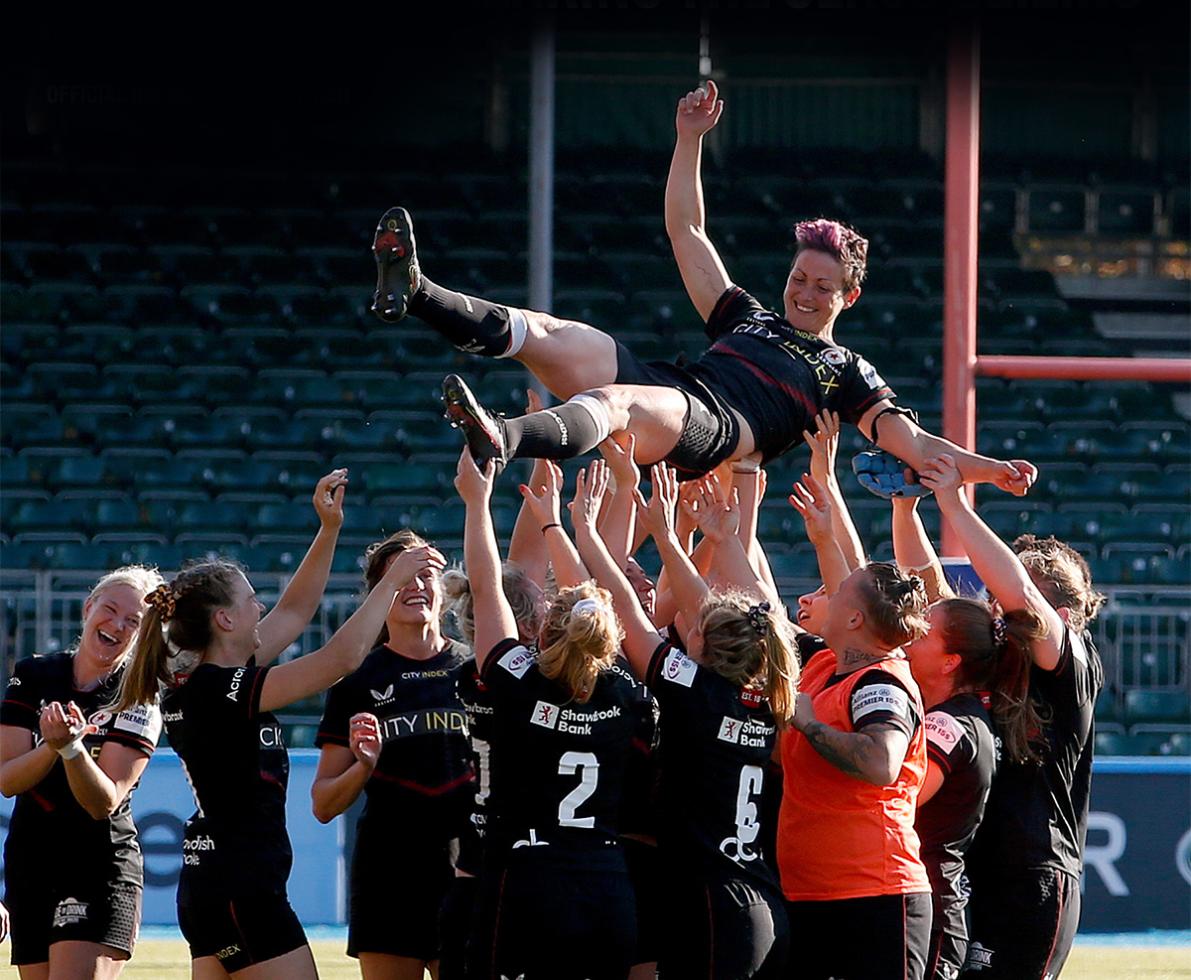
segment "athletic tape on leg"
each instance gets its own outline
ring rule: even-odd
[[[597,430],[597,444],[608,438],[611,433],[611,423],[609,413],[603,402],[594,396],[585,394],[580,394],[569,399],[569,403],[584,410],[591,418]]]
[[[507,349],[496,357],[500,358],[509,358],[517,355],[525,342],[528,328],[527,319],[523,310],[509,306],[507,310],[509,315],[509,343]]]

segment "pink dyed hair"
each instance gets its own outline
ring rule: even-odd
[[[806,249],[821,251],[836,259],[843,267],[843,292],[848,293],[861,284],[865,278],[868,241],[852,229],[839,222],[823,218],[799,222],[795,227],[795,235],[797,246],[796,254]]]

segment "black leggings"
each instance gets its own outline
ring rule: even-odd
[[[1058,976],[1071,950],[1079,920],[1081,901],[1078,878],[1049,868],[1035,871],[1009,876],[999,881],[981,881],[973,889],[971,903],[972,917],[971,938],[964,975],[983,980],[1040,980],[1044,977]]]

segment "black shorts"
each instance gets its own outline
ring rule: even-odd
[[[50,945],[64,940],[96,943],[111,947],[130,957],[134,949],[140,925],[143,889],[140,885],[123,882],[104,882],[84,883],[62,879],[47,873],[18,875],[14,869],[9,869],[5,901],[9,910],[12,943],[11,964],[17,966],[48,962]]]
[[[254,891],[245,889],[234,894],[219,894],[213,889],[208,893],[205,888],[192,886],[179,893],[178,908],[179,926],[189,946],[192,960],[213,955],[228,973],[277,958],[307,945],[305,933],[284,891]]]
[[[636,949],[636,908],[632,886],[618,847],[613,862],[605,852],[585,856],[577,853],[541,855],[551,847],[529,847],[515,850],[500,866],[491,860],[480,880],[475,929],[469,949],[469,980],[499,980],[503,977],[517,977],[523,980],[624,980],[634,960]]]
[[[349,896],[348,955],[356,958],[361,953],[382,953],[430,962],[439,958],[441,945],[439,930],[440,907],[454,879],[449,841],[422,841],[413,846],[401,846],[396,835],[367,832],[358,834],[352,858]]]
[[[868,980],[924,980],[933,909],[930,892],[902,895],[877,896],[828,901],[796,901],[785,904],[789,917],[792,956],[786,975],[793,980],[827,980],[832,977],[861,978]]]
[[[704,383],[677,365],[657,361],[643,362],[617,341],[617,384],[648,385],[673,388],[682,392],[687,401],[687,412],[678,444],[664,459],[678,471],[679,478],[684,480],[697,479],[731,457],[739,442],[740,428],[736,417],[728,406]]]
[[[1078,878],[1053,869],[1041,869],[1030,873],[1017,873],[999,880],[974,882],[970,906],[972,913],[970,942],[963,976],[981,980],[1004,978],[1019,980],[1058,976],[1071,950],[1079,920],[1081,901]]]
[[[669,876],[664,890],[666,915],[658,974],[664,980],[731,977],[735,980],[775,980],[783,976],[788,952],[789,932],[784,904],[777,890],[740,878],[673,878]]]
[[[466,953],[468,941],[472,931],[480,879],[466,875],[456,875],[453,880],[441,905],[439,930],[441,941],[439,964],[439,980],[466,980]]]
[[[621,838],[621,845],[624,850],[627,867],[636,902],[637,916],[637,944],[634,964],[656,962],[659,955],[658,943],[661,929],[664,897],[662,877],[657,846],[631,838]]]

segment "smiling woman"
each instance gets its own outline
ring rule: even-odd
[[[153,753],[162,723],[155,704],[114,712],[109,709],[141,626],[145,595],[162,581],[156,570],[130,565],[101,577],[84,603],[81,634],[75,651],[25,660],[16,665],[0,714],[0,793],[17,796],[5,849],[5,879],[13,936],[12,960],[28,977],[50,974],[116,977],[132,952],[140,918],[143,872],[140,850],[130,808],[130,795]]]
[[[364,976],[421,980],[424,968],[436,969],[440,954],[438,911],[454,875],[451,858],[452,842],[466,832],[475,791],[465,710],[457,692],[457,679],[473,662],[466,647],[442,636],[440,625],[443,595],[439,567],[427,567],[396,593],[372,651],[359,668],[331,688],[316,742],[322,753],[312,790],[314,815],[324,823],[347,810],[363,791],[367,801],[357,824],[350,879],[348,955],[359,958]],[[411,530],[402,530],[367,548],[365,582],[370,595],[386,573],[402,557],[430,545]],[[405,840],[417,842],[411,849],[395,845]],[[391,883],[400,880],[404,886],[395,892]]]

